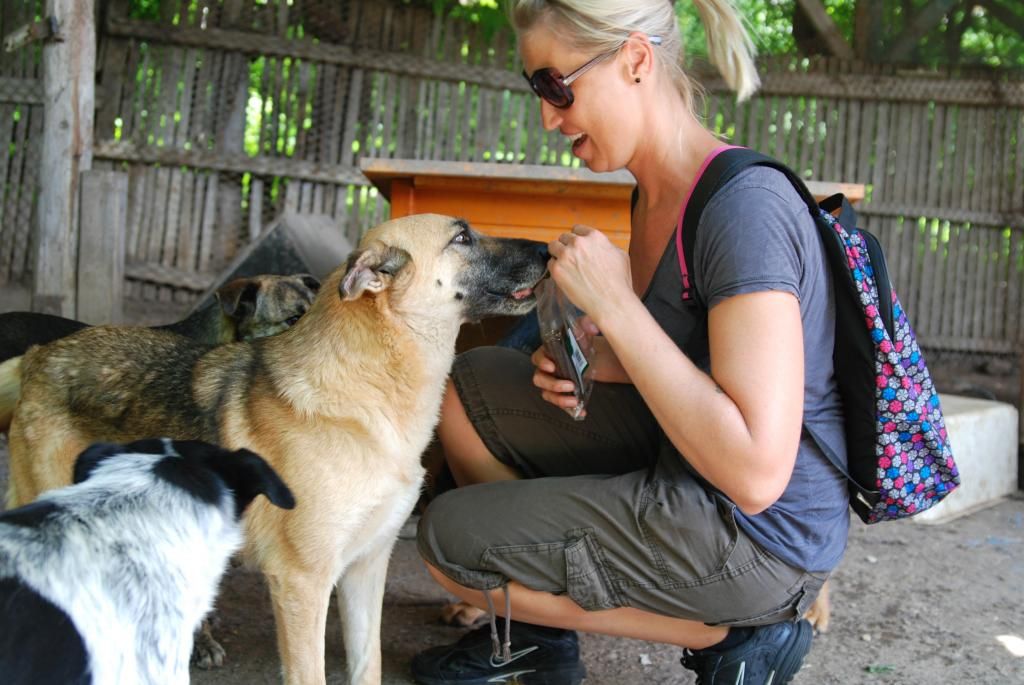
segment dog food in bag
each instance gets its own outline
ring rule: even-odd
[[[564,294],[551,277],[546,277],[535,288],[540,336],[546,353],[556,364],[556,376],[574,382],[574,394],[578,401],[577,406],[565,409],[575,421],[582,420],[585,407],[593,386],[593,382],[588,372],[590,359],[594,355],[591,337],[584,331],[580,320],[583,314]]]

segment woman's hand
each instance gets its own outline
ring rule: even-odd
[[[578,400],[574,394],[575,384],[571,381],[556,376],[556,364],[546,353],[545,349],[542,345],[531,355],[531,361],[535,367],[533,378],[534,385],[540,389],[542,398],[557,407],[570,411],[578,405]],[[585,416],[585,410],[581,412],[580,417]]]
[[[549,261],[549,269],[552,277],[573,304],[585,312],[599,325],[605,315],[610,315],[625,298],[634,298],[628,256],[601,232],[588,226],[575,225],[570,233],[564,233],[556,240],[549,243],[549,251],[553,259]]]

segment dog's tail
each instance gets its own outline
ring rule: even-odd
[[[6,433],[9,429],[14,410],[20,395],[21,381],[21,370],[22,356],[12,358],[0,363],[0,432]]]

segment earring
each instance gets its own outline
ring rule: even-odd
[[[640,77],[636,77],[635,80],[636,83],[640,83],[641,82],[641,78]]]

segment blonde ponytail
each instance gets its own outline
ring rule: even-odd
[[[756,49],[744,25],[741,17],[731,0],[693,0],[704,24],[710,61],[718,68],[728,86],[737,93],[737,100],[742,101],[747,99],[756,91],[760,84],[754,60]]]

